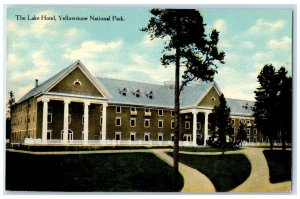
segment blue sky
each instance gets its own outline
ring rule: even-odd
[[[160,62],[161,53],[164,41],[160,39],[150,40],[147,34],[138,30],[145,26],[151,16],[147,9],[129,8],[77,7],[66,6],[64,7],[11,7],[7,8],[6,33],[7,46],[6,55],[7,91],[14,90],[17,100],[34,87],[34,79],[38,78],[40,83],[46,80],[78,59],[96,76],[101,76],[122,79],[161,83],[165,81],[174,80],[174,67],[164,68]],[[291,75],[292,71],[292,11],[278,9],[239,9],[199,9],[206,24],[207,34],[215,27],[220,33],[219,49],[226,53],[225,64],[219,64],[218,74],[214,78],[226,97],[230,98],[251,100],[255,98],[253,92],[258,85],[256,76],[265,64],[272,64],[276,67],[285,66]],[[125,21],[60,21],[57,17],[61,15],[72,17],[93,15],[103,17],[122,16]],[[43,15],[56,16],[57,21],[48,21],[38,20],[34,21],[22,20],[17,20],[15,15],[32,16],[39,16]]]

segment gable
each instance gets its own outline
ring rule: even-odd
[[[220,103],[219,99],[219,95],[215,87],[213,86],[209,91],[197,105],[198,106],[206,107],[210,107],[213,108],[214,106],[218,106]]]
[[[94,85],[82,71],[79,67],[77,67],[65,77],[56,84],[50,91],[51,92],[64,93],[82,95],[95,96],[100,97],[104,97]]]

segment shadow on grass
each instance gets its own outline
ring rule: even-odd
[[[6,190],[23,191],[52,191],[85,192],[93,192],[97,191],[102,192],[170,192],[174,191],[172,188],[173,174],[173,168],[150,153],[130,153],[108,154],[87,154],[65,155],[36,155],[11,152],[7,152],[6,161]],[[180,184],[176,187],[175,191],[179,191],[183,186],[183,179],[180,175]]]
[[[221,192],[226,192],[231,190],[243,183],[250,175],[251,171],[251,165],[249,161],[245,156],[240,154],[220,155],[198,155],[184,154],[180,154],[180,162],[189,166],[199,171],[208,177],[214,185],[216,189],[216,191]],[[173,155],[170,152],[169,155]],[[206,186],[204,185],[198,185],[201,186]]]
[[[291,180],[292,160],[292,155],[291,151],[273,150],[264,150],[263,152],[266,158],[268,164],[270,177],[270,182],[272,183],[276,183],[280,182],[289,181]]]

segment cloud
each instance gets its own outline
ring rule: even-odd
[[[137,54],[133,54],[135,55],[131,55],[131,57],[132,61],[138,64],[143,64],[147,63],[147,61],[144,56]]]
[[[256,46],[251,42],[249,41],[246,41],[242,42],[242,47],[248,49],[252,49]]]
[[[50,20],[34,20],[31,26],[31,33],[36,34],[34,35],[39,36],[45,33],[49,34],[49,32],[50,34],[52,29],[53,31],[53,27],[52,27],[54,23],[58,23],[56,21]],[[52,17],[56,14],[52,11],[42,11],[38,13],[35,15],[40,17],[43,16]]]
[[[271,39],[268,43],[268,46],[271,48],[289,49],[291,49],[292,45],[291,46],[292,42],[291,38],[287,37],[284,37],[280,40]]]
[[[275,22],[270,22],[263,19],[258,19],[256,22],[256,24],[250,28],[250,32],[252,33],[267,32],[269,31],[272,32],[276,31],[280,29],[283,29],[285,25],[285,21],[281,20],[279,20]]]
[[[18,57],[15,53],[9,53],[7,56],[7,66],[11,67],[15,67],[15,66],[20,64],[21,61],[19,60],[22,58]]]
[[[11,80],[13,81],[27,79],[44,79],[49,72],[49,68],[51,68],[52,64],[51,62],[47,60],[44,56],[44,52],[42,51],[36,51],[38,52],[33,52],[31,55],[31,57],[33,65],[32,67],[27,67],[27,70],[25,71],[20,71],[12,73]]]
[[[66,37],[68,38],[72,37],[71,38],[84,34],[85,32],[84,30],[76,28],[71,28],[67,30],[65,34]]]
[[[74,60],[83,59],[81,60],[95,58],[99,57],[99,54],[109,52],[120,49],[122,47],[123,43],[123,41],[121,40],[105,43],[92,40],[88,41],[85,41],[81,43],[80,48],[74,50],[69,48],[67,49],[65,54],[64,55],[65,58],[70,60]]]
[[[34,84],[31,84],[27,85],[23,86],[23,85],[16,90],[15,93],[15,97],[17,101],[23,96],[28,93],[32,88],[33,90]]]
[[[225,22],[223,19],[218,19],[214,24],[214,29],[215,29],[220,32],[222,32],[226,31],[226,27]]]

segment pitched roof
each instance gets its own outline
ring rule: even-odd
[[[231,115],[248,116],[252,116],[253,114],[252,107],[254,107],[254,101],[242,100],[226,98],[226,101],[229,108],[230,106],[231,111]]]
[[[46,81],[31,90],[20,99],[17,103],[20,103],[26,100],[43,92],[44,91],[51,85],[55,82],[63,75],[69,70],[76,65],[80,61],[78,61],[65,68],[61,71],[56,74]]]

